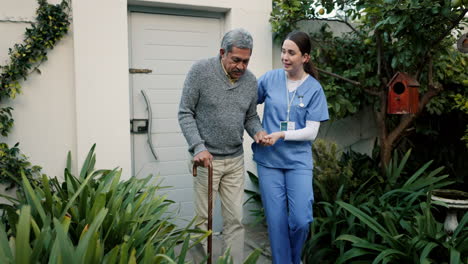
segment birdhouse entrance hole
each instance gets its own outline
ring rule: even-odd
[[[400,94],[404,93],[405,89],[405,85],[401,82],[396,82],[393,87],[393,89],[396,94]]]

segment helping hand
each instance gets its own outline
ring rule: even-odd
[[[267,135],[266,131],[260,131],[258,132],[254,135],[254,139],[257,144],[263,144],[261,145],[265,144],[263,142],[265,136],[267,136]]]
[[[281,131],[279,132],[275,132],[270,134],[263,137],[263,141],[262,144],[266,146],[270,146],[274,145],[277,141],[278,139],[283,138],[285,137],[285,133]]]

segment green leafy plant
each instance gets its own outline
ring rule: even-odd
[[[0,143],[0,183],[6,184],[6,190],[10,189],[17,186],[21,186],[21,179],[19,173],[22,171],[26,177],[30,180],[37,179],[41,168],[38,166],[34,166],[28,161],[26,156],[20,153],[18,142],[11,149],[6,143]]]
[[[322,139],[316,139],[313,145],[313,153],[314,167],[313,171],[314,179],[313,186],[314,184],[314,197],[315,201],[326,201],[330,202],[335,200],[339,189],[343,186],[350,189],[354,188],[359,185],[356,180],[352,178],[353,173],[351,161],[340,162],[342,153],[338,149],[338,145],[333,142],[329,142]]]
[[[338,190],[336,202],[319,201],[316,206],[321,210],[315,210],[314,221],[311,227],[312,234],[311,239],[307,242],[303,252],[304,256],[308,263],[407,263],[441,263],[445,262],[458,263],[463,263],[468,256],[467,244],[468,238],[468,215],[464,216],[456,231],[456,236],[450,236],[444,232],[442,223],[435,220],[431,213],[432,205],[427,196],[431,190],[446,187],[454,182],[447,180],[448,175],[440,175],[443,168],[427,171],[433,161],[428,162],[411,174],[407,174],[405,167],[411,152],[409,151],[400,159],[395,152],[392,160],[387,168],[384,181],[365,182],[359,192],[351,193],[348,202],[342,201],[343,186]]]
[[[468,242],[468,213],[466,213],[452,236],[447,235],[444,230],[443,224],[436,221],[431,212],[431,203],[421,203],[419,210],[411,211],[412,217],[408,215],[404,217],[395,214],[391,211],[380,213],[379,220],[372,216],[373,211],[369,214],[352,205],[339,201],[338,204],[355,216],[366,226],[375,232],[375,238],[371,239],[363,239],[353,235],[342,235],[336,239],[352,243],[352,248],[347,251],[338,259],[336,263],[344,263],[350,259],[359,258],[373,259],[373,263],[390,263],[394,262],[411,263],[442,263],[443,261],[453,263],[465,263],[468,258],[468,247],[466,243]]]
[[[190,229],[191,223],[185,228],[178,228],[173,222],[175,215],[168,210],[173,202],[158,194],[162,186],[150,184],[151,176],[144,179],[132,178],[126,181],[120,181],[121,170],[93,170],[96,160],[93,146],[84,162],[79,176],[72,175],[70,168],[71,160],[69,155],[63,183],[56,178],[50,179],[43,175],[40,184],[28,180],[22,171],[22,185],[25,193],[16,198],[10,197],[13,205],[3,205],[4,212],[0,232],[0,263],[160,263],[184,263],[187,250],[210,233]],[[181,251],[175,252],[176,245],[181,245]]]

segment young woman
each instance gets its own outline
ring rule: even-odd
[[[308,35],[303,32],[292,32],[287,36],[282,45],[281,60],[284,68],[270,71],[264,74],[258,81],[258,104],[264,103],[263,127],[269,134],[262,142],[265,146],[258,144],[253,144],[254,158],[257,164],[262,199],[265,210],[272,253],[273,263],[278,264],[298,264],[301,260],[301,252],[309,231],[309,226],[313,219],[312,213],[313,193],[312,183],[313,179],[312,171],[313,167],[311,143],[315,138],[319,129],[320,123],[329,119],[327,103],[322,87],[315,78],[316,72],[310,61],[311,42]]]

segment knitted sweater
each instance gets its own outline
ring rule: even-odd
[[[219,56],[198,61],[191,68],[185,80],[183,91],[179,107],[178,117],[180,126],[189,146],[189,151],[193,156],[207,149],[216,159],[231,158],[243,154],[243,134],[244,128],[251,137],[263,129],[256,110],[257,102],[257,81],[254,75],[248,70],[233,85],[229,80],[224,71]]]

